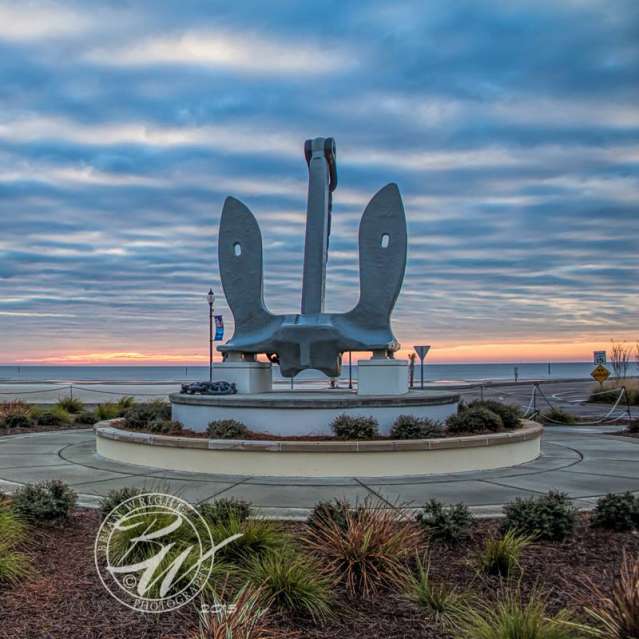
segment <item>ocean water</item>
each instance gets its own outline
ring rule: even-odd
[[[208,366],[14,366],[0,366],[0,381],[45,381],[68,382],[90,381],[113,382],[182,382],[208,379]],[[451,383],[469,381],[492,380],[514,380],[515,366],[518,370],[519,380],[588,378],[594,364],[587,362],[542,364],[537,363],[435,364],[424,364],[424,380],[430,382]],[[300,381],[325,379],[324,375],[318,371],[304,371],[295,378]],[[346,361],[342,371],[342,379],[348,379],[350,370]],[[415,370],[415,381],[419,383],[420,375],[419,363]],[[357,379],[357,365],[353,364],[352,373],[353,379]],[[273,374],[276,380],[282,379],[276,366]]]

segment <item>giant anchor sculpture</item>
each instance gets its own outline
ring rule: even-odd
[[[349,351],[370,351],[381,357],[392,356],[399,346],[390,326],[390,317],[402,284],[406,264],[407,236],[405,214],[397,184],[390,183],[377,192],[365,209],[359,229],[360,298],[354,309],[344,313],[324,313],[325,280],[331,220],[332,194],[337,184],[335,143],[332,138],[316,138],[305,142],[305,155],[309,170],[309,178],[301,314],[274,315],[266,308],[263,296],[263,267],[261,234],[255,217],[243,203],[232,197],[227,198],[223,207],[218,240],[219,265],[224,292],[235,321],[233,338],[217,349],[228,356],[237,354],[249,359],[260,353],[268,354],[271,361],[279,361],[282,376],[291,377],[306,369],[317,369],[332,377],[340,375],[342,353]]]

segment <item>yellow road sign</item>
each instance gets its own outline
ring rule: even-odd
[[[601,384],[602,383],[607,380],[610,374],[607,368],[601,364],[598,364],[591,373],[591,377]]]

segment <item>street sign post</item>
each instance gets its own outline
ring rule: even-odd
[[[420,388],[423,389],[424,385],[424,360],[427,354],[430,349],[430,345],[415,345],[414,349],[420,359]]]
[[[593,354],[593,362],[595,366],[600,365],[605,365],[607,362],[607,353],[604,349],[604,351],[594,351]]]

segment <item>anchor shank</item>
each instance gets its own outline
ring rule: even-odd
[[[316,138],[307,142],[305,147],[309,169],[309,178],[303,278],[301,314],[321,313],[324,309],[325,285],[326,266],[328,249],[328,237],[330,229],[330,172],[325,150],[325,138]]]

